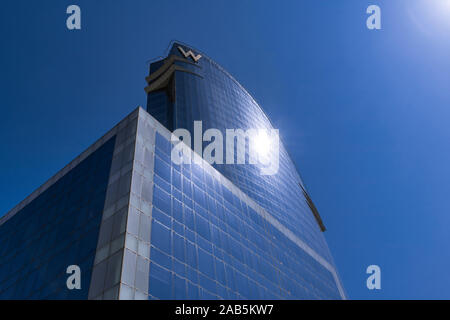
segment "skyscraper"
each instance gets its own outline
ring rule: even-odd
[[[225,134],[227,129],[273,128],[270,121],[250,94],[227,72],[207,56],[181,43],[173,43],[166,58],[151,64],[147,88],[147,112],[138,108],[67,166],[3,217],[0,223],[0,260],[0,298],[116,299],[341,299],[345,295],[323,234],[325,227],[291,159],[281,143],[279,149],[279,168],[274,175],[261,175],[259,166],[247,164],[209,164],[205,161],[177,164],[171,160],[173,130],[183,128],[195,135],[194,121],[201,121],[204,129],[215,128]],[[74,265],[81,269],[81,289],[69,289],[67,268]]]

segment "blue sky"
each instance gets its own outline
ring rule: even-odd
[[[446,248],[450,240],[450,147],[450,0],[383,1],[379,0],[229,1],[76,1],[3,1],[0,13],[0,71],[1,104],[0,131],[0,215],[5,213],[69,162],[137,106],[145,106],[145,77],[149,71],[147,61],[163,55],[171,40],[177,39],[203,51],[229,71],[259,102],[279,129],[327,226],[326,237],[349,297],[355,299],[387,299],[450,298],[450,251]],[[380,265],[382,273],[382,290],[370,292],[366,287],[366,267],[371,264]],[[66,7],[78,3],[82,12],[82,31],[69,31],[66,27]],[[366,28],[366,9],[371,3],[381,6],[382,30],[371,31]]]

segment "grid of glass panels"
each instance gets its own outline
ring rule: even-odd
[[[341,299],[331,273],[243,202],[217,180],[196,164],[177,166],[170,161],[171,143],[157,133],[155,148],[153,204],[151,227],[151,240],[149,286],[149,298],[154,299],[316,299],[324,298]]]
[[[175,99],[173,106],[174,128],[187,128],[193,137],[193,124],[195,120],[202,120],[204,130],[211,128],[219,129],[225,135],[225,129],[267,129],[272,128],[270,121],[256,102],[241,85],[224,70],[207,56],[203,54],[196,66],[176,60],[176,64],[201,76],[179,71],[175,71]],[[294,164],[290,158],[282,143],[280,143],[279,164],[279,170],[277,174],[269,176],[262,176],[258,167],[250,165],[214,165],[215,168],[264,208],[272,213],[274,217],[311,247],[331,264],[334,265],[333,261],[324,237],[320,230],[314,217],[309,208],[298,184],[302,182]],[[186,51],[192,50],[182,45],[175,43],[168,54],[185,58],[178,50],[178,46],[182,46]],[[153,103],[150,94],[147,109],[152,114],[161,105]],[[150,73],[155,72],[162,62],[153,63]]]
[[[115,140],[114,136],[76,166],[6,222],[0,226],[0,299],[87,299],[91,274],[98,237]],[[66,286],[67,275],[66,268],[70,265],[78,265],[81,269],[81,290],[68,290]]]

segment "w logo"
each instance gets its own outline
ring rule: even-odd
[[[178,50],[183,54],[185,58],[188,58],[190,56],[196,63],[202,56],[200,54],[196,55],[190,50],[186,52],[187,51],[184,51],[182,47],[178,46]]]

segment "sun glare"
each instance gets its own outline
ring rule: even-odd
[[[271,143],[270,138],[267,133],[266,130],[258,130],[258,132],[255,136],[254,139],[254,143],[253,141],[256,150],[259,156],[265,157],[269,154],[271,147]]]

